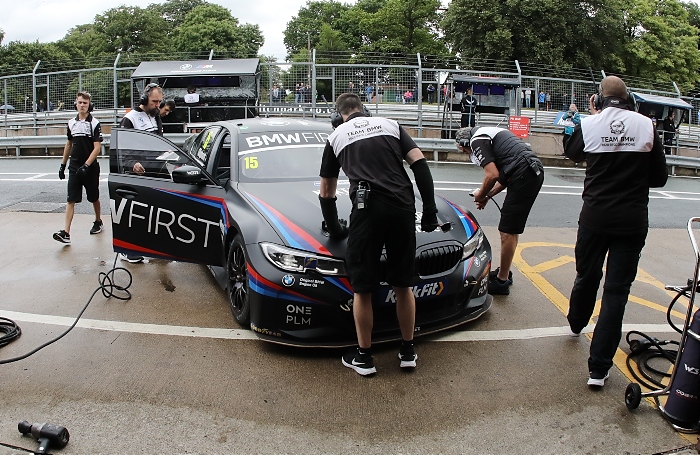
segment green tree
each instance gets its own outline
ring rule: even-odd
[[[169,49],[169,44],[167,38],[167,22],[152,9],[145,9],[138,7],[122,5],[108,10],[102,14],[96,16],[94,22],[94,30],[104,41],[104,51],[115,55],[119,52],[162,52]]]
[[[344,12],[348,11],[350,7],[335,1],[317,1],[309,0],[305,7],[300,8],[298,15],[293,17],[287,24],[284,34],[284,43],[289,55],[293,55],[309,47],[314,48],[318,44],[320,31],[323,24],[329,24],[331,28],[342,32],[343,28],[336,26],[341,17]]]
[[[173,41],[175,50],[182,52],[200,52],[212,49],[217,53],[239,58],[257,56],[259,49],[264,43],[264,38],[258,26],[249,24],[239,25],[238,19],[232,16],[229,10],[221,6],[210,4],[205,4],[195,8],[188,14],[180,27],[175,30]]]
[[[334,53],[347,52],[348,46],[341,31],[333,30],[329,24],[322,24],[316,49],[320,57],[317,57],[317,63],[332,63],[336,60],[332,57],[331,57]],[[324,55],[330,56],[325,58]]]
[[[368,14],[366,18],[361,24],[362,28],[367,30],[371,43],[381,44],[386,41],[391,41],[403,48],[403,52],[410,53],[420,52],[428,54],[444,53],[446,49],[438,36],[437,29],[439,21],[438,10],[440,6],[440,0],[388,0],[376,14]],[[381,49],[381,45],[373,47]]]
[[[661,81],[674,81],[685,90],[693,88],[700,79],[697,71],[700,66],[700,51],[698,51],[698,28],[690,24],[689,13],[678,0],[637,0],[630,3],[626,16],[625,28],[627,33],[625,67],[625,74]]]
[[[205,0],[168,0],[163,3],[155,3],[148,6],[149,9],[154,11],[167,21],[171,29],[175,29],[184,23],[186,15],[197,7],[203,5],[210,4]]]

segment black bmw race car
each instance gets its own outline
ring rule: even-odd
[[[352,311],[353,292],[344,263],[345,241],[330,240],[321,229],[322,216],[319,204],[319,172],[323,148],[333,129],[328,123],[301,119],[272,119],[256,118],[215,123],[187,140],[182,150],[165,138],[137,130],[114,128],[111,134],[109,187],[114,251],[208,265],[227,294],[230,307],[236,322],[253,330],[263,340],[298,346],[347,346],[357,344]],[[416,216],[417,236],[415,288],[417,306],[415,335],[427,334],[476,319],[489,309],[492,299],[486,292],[491,262],[491,247],[472,214],[450,201],[437,197],[439,223],[449,223],[447,231],[420,232],[420,210]],[[373,297],[375,320],[373,338],[376,342],[401,339],[395,312],[395,296],[390,286],[383,284]],[[338,213],[347,220],[351,209],[347,181],[341,173],[338,184]],[[421,198],[416,189],[417,209]]]

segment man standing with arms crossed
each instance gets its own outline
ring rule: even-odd
[[[320,171],[321,183],[319,199],[326,229],[331,238],[341,239],[348,235],[346,261],[354,293],[353,312],[359,348],[343,356],[342,363],[362,376],[377,373],[370,350],[373,324],[372,294],[378,288],[380,279],[379,272],[382,249],[386,248],[388,276],[381,278],[391,285],[397,297],[397,316],[403,341],[399,352],[400,368],[415,368],[417,357],[413,344],[415,317],[415,299],[412,291],[416,243],[415,234],[415,200],[412,184],[403,166],[404,160],[410,165],[423,201],[421,229],[430,233],[438,227],[433,181],[426,159],[411,137],[395,121],[384,118],[365,116],[360,98],[356,94],[344,93],[337,98],[336,107],[343,121],[329,137],[324,152]],[[335,201],[338,175],[341,167],[350,180],[350,197],[353,202],[349,231],[339,220]]]
[[[607,264],[600,313],[593,334],[588,362],[589,373],[588,386],[603,387],[613,363],[613,358],[621,339],[624,311],[648,230],[648,212],[649,188],[665,186],[667,175],[663,146],[651,119],[632,110],[626,85],[619,77],[607,76],[600,84],[601,93],[590,98],[590,110],[592,115],[582,119],[567,142],[565,152],[568,158],[576,162],[587,161],[586,171],[575,251],[577,275],[571,292],[568,319],[572,336],[579,336],[593,314],[597,293],[603,273],[603,263],[607,254]]]
[[[97,159],[100,152],[102,139],[101,127],[99,121],[90,115],[91,107],[91,95],[87,92],[79,92],[76,98],[75,105],[78,112],[77,116],[68,122],[67,139],[58,175],[61,180],[65,179],[66,164],[70,158],[66,212],[64,229],[53,234],[54,239],[65,244],[70,244],[70,227],[74,216],[75,204],[82,201],[82,189],[84,186],[88,202],[92,202],[95,215],[95,220],[89,234],[99,234],[102,230],[103,224],[100,213],[101,207],[99,196],[99,184],[100,168]]]

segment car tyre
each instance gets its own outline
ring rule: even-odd
[[[245,246],[242,236],[238,233],[234,238],[230,245],[227,260],[227,271],[228,277],[227,290],[227,294],[231,311],[235,320],[242,325],[247,327],[250,323],[250,302],[248,276]]]

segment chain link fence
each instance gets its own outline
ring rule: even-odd
[[[370,109],[416,127],[418,136],[435,137],[431,130],[452,131],[460,126],[460,104],[467,91],[452,82],[456,75],[487,79],[502,77],[517,78],[518,84],[496,94],[490,91],[474,94],[479,105],[493,107],[494,112],[505,112],[505,116],[478,112],[477,122],[484,120],[501,124],[507,116],[527,112],[533,123],[552,124],[555,112],[566,111],[573,102],[583,112],[587,109],[590,96],[598,91],[598,84],[605,74],[588,69],[554,68],[516,62],[478,60],[464,61],[452,56],[371,55],[351,56],[343,54],[318,55],[313,51],[305,62],[261,62],[258,92],[261,115],[300,115],[313,117],[330,115],[336,97],[345,92],[355,92]],[[76,92],[90,91],[96,110],[113,110],[114,123],[118,122],[118,115],[138,101],[141,88],[130,80],[138,60],[133,56],[125,56],[122,60],[116,59],[113,67],[106,67],[45,72],[41,68],[52,68],[51,64],[38,62],[32,73],[0,77],[0,125],[7,127],[9,115],[16,114],[31,114],[35,129],[40,124],[49,125],[51,113],[72,110]],[[631,89],[664,96],[679,97],[678,89],[671,83],[657,83],[621,75]],[[700,99],[684,97],[695,108],[700,108]],[[700,123],[700,116],[694,116],[685,120],[695,124]],[[147,60],[167,59],[162,56],[150,56]],[[177,56],[186,59],[192,56]]]

